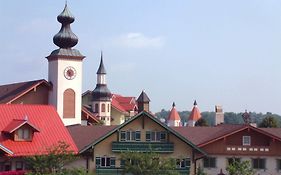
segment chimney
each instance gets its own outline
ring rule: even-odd
[[[224,115],[222,107],[223,106],[217,105],[215,107],[215,125],[218,125],[224,123]]]

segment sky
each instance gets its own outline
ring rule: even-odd
[[[74,47],[87,57],[83,62],[83,91],[95,89],[96,73],[99,64],[101,49],[103,53],[104,62],[107,72],[107,83],[111,92],[128,96],[138,96],[143,89],[151,99],[151,112],[156,112],[164,109],[169,110],[175,101],[178,111],[191,110],[193,106],[193,101],[197,99],[199,110],[204,111],[214,111],[215,105],[222,105],[225,112],[242,112],[246,109],[252,112],[269,112],[281,114],[281,0],[237,0],[233,1],[217,0],[107,0],[100,1],[93,0],[68,0],[68,7],[76,19],[71,26],[72,30],[79,38],[79,43]],[[4,84],[48,78],[48,63],[46,57],[57,48],[52,41],[53,36],[58,32],[61,26],[56,19],[64,7],[65,0],[50,0],[46,1],[30,0],[23,1],[15,0],[0,0],[0,57],[1,61],[0,76],[0,84]]]

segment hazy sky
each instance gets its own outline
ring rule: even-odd
[[[77,19],[72,25],[72,30],[80,38],[76,48],[86,56],[83,67],[83,91],[95,88],[96,78],[96,72],[99,62],[101,48],[103,52],[107,75],[108,87],[112,92],[130,96],[138,96],[144,88],[151,100],[151,110],[156,112],[162,109],[170,109],[174,100],[178,110],[191,110],[195,98],[201,111],[213,111],[216,104],[222,104],[225,111],[242,112],[246,109],[257,112],[271,112],[281,114],[281,0],[275,0],[178,0],[85,0],[81,1],[73,0],[68,0],[69,9]],[[44,78],[47,79],[47,60],[45,59],[56,47],[52,42],[52,38],[61,28],[55,17],[63,10],[65,0],[50,0],[46,1],[30,0],[0,0],[0,45],[1,73],[0,84],[10,83]]]

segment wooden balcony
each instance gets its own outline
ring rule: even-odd
[[[147,152],[151,151],[159,153],[173,153],[174,151],[174,143],[170,143],[152,142],[113,142],[112,145],[112,152],[117,152],[132,151]]]
[[[121,168],[97,168],[95,174],[98,175],[123,175],[123,169]],[[189,173],[189,168],[185,168],[187,169],[176,169],[180,175],[188,175]],[[127,175],[132,175],[130,174],[126,173],[128,174],[124,174]]]

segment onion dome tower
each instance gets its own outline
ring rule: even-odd
[[[144,91],[144,89],[139,96],[137,100],[138,108],[138,112],[146,111],[149,112],[149,104],[150,100],[148,96]]]
[[[171,111],[170,111],[167,121],[167,125],[173,127],[177,127],[181,126],[181,119],[176,109],[175,104],[174,102],[173,102]]]
[[[103,55],[101,51],[101,58],[99,67],[97,73],[97,83],[95,88],[92,92],[92,109],[94,113],[98,113],[99,119],[103,121],[105,125],[111,125],[111,99],[112,95],[110,91],[107,87],[106,80],[106,71],[103,62]]]
[[[62,12],[57,17],[58,22],[61,23],[61,28],[59,32],[53,37],[53,43],[60,48],[52,51],[50,55],[46,57],[48,60],[48,81],[52,84],[52,88],[49,93],[49,103],[56,107],[57,111],[65,125],[81,124],[81,102],[82,80],[82,62],[85,57],[78,50],[73,48],[78,42],[78,37],[73,33],[71,29],[70,24],[74,22],[75,18],[70,12],[66,3]]]
[[[195,100],[193,105],[194,105],[188,120],[188,126],[190,126],[194,127],[196,122],[201,118],[201,114],[199,109],[197,105],[197,101]]]

